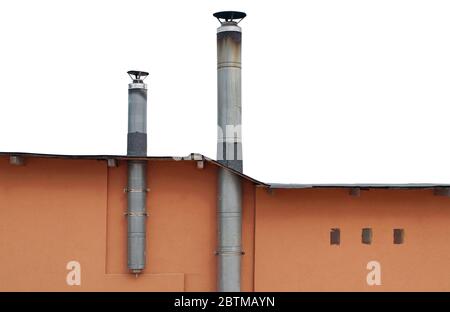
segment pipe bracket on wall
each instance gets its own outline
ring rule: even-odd
[[[144,192],[146,193],[150,191],[151,190],[147,188],[145,189],[138,189],[128,188],[124,188],[124,192],[127,193],[132,192],[139,193]]]
[[[147,217],[150,215],[146,212],[141,213],[135,212],[125,212],[124,215],[127,216],[136,216],[140,217],[144,216]]]

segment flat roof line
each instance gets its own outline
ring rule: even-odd
[[[263,187],[269,187],[269,185],[228,167],[216,161],[201,154],[196,153],[192,153],[187,156],[152,156],[142,157],[138,156],[116,155],[76,155],[54,154],[33,153],[21,152],[0,152],[0,156],[19,156],[26,157],[47,158],[70,159],[102,160],[106,160],[112,158],[120,160],[126,160],[130,159],[137,160],[155,160],[178,161],[198,161],[203,160],[228,170],[251,182]]]
[[[277,189],[296,189],[319,188],[354,188],[367,189],[371,188],[386,189],[418,189],[444,187],[450,187],[450,184],[421,183],[406,183],[402,184],[390,183],[385,184],[381,183],[377,183],[373,184],[369,183],[343,184],[293,184],[273,183],[269,183],[270,188]]]
[[[197,153],[192,153],[187,156],[183,156],[179,157],[175,156],[150,156],[144,157],[121,155],[74,155],[52,154],[17,152],[0,152],[0,156],[14,156],[33,157],[50,158],[73,159],[107,160],[112,158],[122,160],[134,159],[151,160],[184,161],[196,161],[203,160],[226,169],[255,184],[261,187],[265,187],[275,189],[298,189],[321,188],[349,188],[372,189],[416,189],[439,188],[450,188],[450,184],[428,183],[407,183],[401,184],[366,183],[344,184],[312,184],[266,183],[262,182],[242,173],[225,166],[217,161]]]

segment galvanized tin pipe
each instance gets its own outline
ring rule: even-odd
[[[246,13],[236,12],[218,12],[213,15],[220,20],[221,25],[217,30],[217,57],[218,91],[218,125],[217,158],[219,162],[232,169],[242,172],[243,168],[242,157],[241,128],[241,29],[234,18],[244,18]],[[218,200],[217,204],[218,244],[217,250],[218,264],[217,289],[222,292],[240,291],[242,244],[241,243],[242,229],[242,183],[240,177],[227,169],[220,168],[218,174]]]
[[[147,177],[147,162],[144,160],[128,160],[128,175],[127,192],[128,208],[127,212],[128,224],[128,268],[131,272],[136,274],[141,273],[145,267],[146,261],[146,222],[147,212],[146,207]],[[134,81],[129,84],[128,95],[128,126],[127,149],[127,155],[132,156],[147,156],[147,123],[146,119],[147,113],[147,86],[142,81],[149,73],[134,71],[127,72]]]
[[[218,126],[217,157],[218,161],[226,166],[241,172],[243,171],[242,156],[241,127],[241,28],[234,22],[224,22],[217,30],[217,52],[218,114]]]
[[[140,79],[133,79],[133,83],[129,83],[128,96],[128,124],[127,147],[127,155],[132,156],[147,156],[147,85]]]
[[[218,225],[218,246],[217,250],[218,262],[218,275],[217,277],[218,291],[223,292],[235,292],[240,291],[241,263],[242,250],[241,241],[242,215],[242,189],[241,180],[239,176],[226,169],[220,168],[218,174],[218,209],[217,213]]]

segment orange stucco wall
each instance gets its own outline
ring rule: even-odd
[[[126,162],[119,162],[119,167],[108,168],[105,161],[37,158],[26,158],[26,166],[11,166],[8,157],[0,157],[0,239],[0,291],[32,290],[53,291],[212,291],[216,290],[216,190],[217,168],[209,163],[202,169],[198,169],[194,161],[148,161],[148,213],[147,268],[138,278],[126,272],[126,194],[122,191],[126,186]],[[254,189],[252,183],[244,182],[244,248],[247,252],[243,259],[243,290],[253,291],[253,255]],[[81,264],[81,286],[68,286],[66,282],[66,264],[73,259]]]
[[[434,196],[432,190],[375,190],[361,191],[361,197],[350,196],[347,189],[278,189],[270,193],[258,187],[256,199],[256,234],[255,291],[262,291],[450,291],[450,197]],[[368,261],[378,261],[381,268],[381,285],[369,286],[366,281]],[[373,241],[371,245],[361,244],[361,228],[373,228]],[[404,244],[393,245],[393,228],[402,228],[406,231]],[[341,242],[339,246],[330,244],[330,228],[341,228]]]
[[[216,291],[216,202],[217,166],[207,162],[202,170],[192,161],[154,160],[148,161],[148,213],[147,268],[138,278],[128,273],[126,266],[126,195],[123,191],[126,185],[126,162],[121,160],[118,167],[108,168],[105,161],[27,157],[25,166],[10,166],[8,157],[1,156],[0,164],[0,291]],[[450,225],[450,197],[434,196],[432,190],[375,190],[361,191],[360,197],[350,196],[347,189],[276,189],[271,192],[244,179],[243,184],[243,230],[242,291],[334,291],[450,290]],[[81,264],[81,286],[70,286],[66,283],[67,263],[74,260]],[[365,280],[369,270],[365,267],[369,261],[377,261],[381,267],[381,285],[369,286]],[[373,241],[371,245],[361,244],[361,228],[373,228]],[[405,244],[393,245],[393,228],[405,229]],[[330,245],[330,228],[340,228],[342,241],[339,246]]]

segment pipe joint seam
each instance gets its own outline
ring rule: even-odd
[[[143,83],[130,83],[129,86],[130,91],[132,89],[142,89],[147,90],[147,85]]]
[[[239,255],[241,256],[245,255],[245,252],[243,251],[215,251],[215,255],[217,256],[221,256],[223,255],[228,256],[226,255],[233,256]]]

